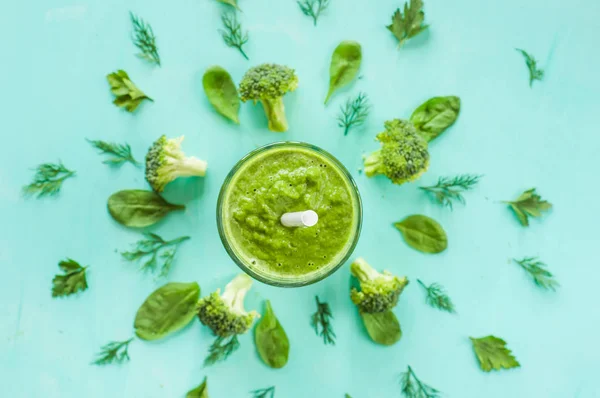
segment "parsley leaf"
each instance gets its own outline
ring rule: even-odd
[[[529,217],[537,218],[542,216],[541,212],[550,210],[552,206],[548,201],[541,200],[541,196],[536,193],[536,189],[533,188],[524,192],[514,201],[502,201],[505,203],[513,210],[522,226],[529,226]]]
[[[540,261],[535,257],[527,257],[520,260],[514,259],[512,260],[521,266],[532,277],[535,284],[540,287],[547,290],[554,290],[560,285],[557,281],[553,279],[553,274],[545,268],[546,264]]]
[[[111,91],[116,98],[115,98],[113,102],[116,106],[124,108],[129,112],[134,112],[144,99],[154,102],[153,99],[149,97],[136,86],[129,78],[128,74],[123,70],[119,70],[106,76],[111,87]]]
[[[529,84],[532,88],[533,80],[537,80],[541,81],[544,75],[544,71],[537,68],[537,61],[529,54],[525,51],[521,49],[515,49],[522,54],[524,58],[529,71]]]
[[[89,267],[83,267],[76,261],[71,259],[67,259],[60,262],[58,265],[64,273],[63,275],[57,274],[52,281],[53,284],[52,289],[52,297],[62,297],[77,293],[77,292],[86,290],[88,287],[86,279],[86,269]]]
[[[480,338],[470,338],[472,342],[474,350],[482,370],[489,372],[493,369],[496,370],[520,367],[519,363],[512,354],[510,350],[506,348],[506,341],[491,335]]]
[[[398,48],[402,46],[405,41],[415,36],[428,28],[429,25],[424,24],[424,19],[425,15],[423,9],[423,0],[410,0],[410,6],[407,1],[404,5],[404,13],[398,8],[392,17],[392,24],[386,27],[399,41]]]
[[[105,365],[115,363],[121,364],[122,363],[130,360],[128,353],[128,347],[133,338],[130,338],[129,340],[118,342],[114,341],[107,344],[101,347],[101,352],[97,354],[97,358],[91,364],[98,365]]]

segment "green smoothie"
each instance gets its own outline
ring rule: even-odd
[[[318,280],[320,275],[337,266],[347,258],[357,239],[360,227],[360,200],[355,186],[343,167],[327,153],[304,144],[285,143],[272,145],[253,154],[243,161],[225,185],[221,194],[219,211],[222,236],[239,263],[267,281],[280,280],[283,284],[287,280]],[[319,215],[318,223],[311,227],[287,227],[281,224],[280,220],[283,213],[313,210]]]

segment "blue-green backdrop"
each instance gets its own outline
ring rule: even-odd
[[[425,10],[430,29],[397,51],[396,41],[385,28],[400,0],[333,0],[315,28],[294,1],[239,0],[241,21],[250,34],[247,62],[236,50],[225,47],[218,33],[220,13],[227,7],[210,0],[140,1],[100,0],[48,0],[5,4],[0,14],[1,86],[0,227],[0,383],[6,397],[180,397],[208,375],[210,397],[249,397],[249,390],[276,385],[276,398],[334,397],[379,398],[400,397],[399,374],[410,364],[421,379],[453,398],[491,397],[600,397],[597,376],[600,369],[597,341],[600,313],[595,303],[599,272],[597,256],[598,135],[600,2],[589,0],[426,1]],[[283,370],[272,370],[260,363],[249,334],[241,338],[241,349],[226,362],[207,369],[201,365],[213,337],[198,321],[163,342],[148,343],[137,340],[130,345],[131,362],[121,366],[96,367],[88,364],[104,342],[131,337],[134,312],[151,291],[166,281],[198,281],[205,294],[221,286],[238,271],[220,244],[215,221],[216,199],[224,177],[239,158],[257,146],[280,140],[301,140],[320,146],[336,155],[355,176],[364,201],[364,228],[355,255],[412,280],[396,310],[404,335],[395,347],[378,347],[367,338],[348,296],[348,265],[320,284],[289,291],[256,283],[247,300],[247,308],[260,308],[262,300],[269,297],[292,342],[290,361]],[[178,181],[167,188],[166,198],[187,203],[187,211],[172,215],[151,229],[167,238],[189,235],[167,280],[157,281],[121,260],[118,252],[130,247],[141,235],[116,224],[106,212],[106,198],[118,189],[146,187],[142,170],[127,164],[117,170],[106,167],[84,138],[129,142],[140,159],[152,141],[160,135],[185,135],[184,151],[209,161],[208,177]],[[460,95],[463,104],[458,122],[431,146],[431,169],[416,183],[395,187],[384,178],[367,179],[358,172],[362,154],[379,146],[373,139],[387,118],[408,117],[421,102],[435,95]],[[275,61],[296,68],[301,87],[285,99],[290,128],[286,134],[269,133],[261,106],[242,105],[240,127],[229,123],[212,110],[201,89],[202,72],[213,63],[225,67],[238,83],[248,66]],[[438,219],[449,235],[449,249],[441,255],[425,255],[408,248],[391,223],[416,212]],[[327,90],[330,55],[338,43],[349,38],[363,44],[361,79],[335,95],[327,108],[322,103]],[[485,174],[478,188],[466,195],[467,204],[451,211],[433,204],[417,187],[456,173]],[[31,180],[33,166],[60,159],[77,173],[55,199],[23,200],[19,189]],[[478,368],[468,337],[492,334],[504,338],[522,365],[520,369],[485,374]],[[89,266],[89,289],[76,297],[52,300],[49,288],[59,260],[69,256]],[[143,104],[133,116],[113,106],[105,75],[120,68],[125,69],[136,84],[157,102]],[[526,229],[520,226],[501,200],[510,199],[532,186],[555,205],[552,212]],[[128,10],[152,23],[164,66],[155,69],[134,56]],[[374,106],[366,125],[344,137],[335,120],[340,104],[360,91],[368,93]],[[562,284],[556,293],[540,291],[510,257],[541,256]],[[316,293],[332,305],[337,344],[325,347],[308,324]],[[416,279],[444,284],[459,311],[453,316],[428,307]],[[524,48],[536,57],[547,75],[530,89],[525,63],[514,47]]]

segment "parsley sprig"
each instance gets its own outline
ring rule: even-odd
[[[58,266],[63,271],[64,275],[56,274],[52,281],[52,297],[61,297],[71,295],[84,290],[88,288],[86,277],[86,271],[89,266],[83,267],[76,261],[68,258],[67,259],[59,262]]]
[[[405,41],[413,37],[427,29],[428,25],[424,23],[425,14],[423,10],[423,0],[410,0],[410,3],[405,2],[403,13],[399,7],[392,16],[392,23],[386,27],[399,41],[398,48],[399,48],[403,45]]]
[[[542,212],[550,210],[552,208],[552,204],[545,200],[542,200],[541,196],[536,193],[536,189],[533,188],[524,192],[514,201],[505,201],[502,203],[508,204],[517,217],[522,226],[529,226],[529,217],[538,218],[542,216]]]

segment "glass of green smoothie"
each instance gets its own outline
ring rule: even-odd
[[[362,222],[362,206],[358,188],[346,168],[328,152],[309,144],[297,142],[280,142],[267,145],[251,152],[239,161],[227,176],[220,191],[217,207],[217,221],[220,237],[227,252],[240,268],[259,281],[276,286],[289,287],[303,286],[319,281],[335,272],[350,256],[358,241]]]

